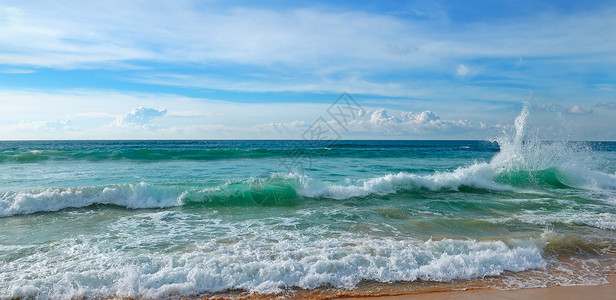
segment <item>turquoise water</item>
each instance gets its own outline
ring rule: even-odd
[[[590,142],[536,141],[525,134],[526,111],[522,112],[511,131],[492,141],[339,141],[318,146],[304,141],[46,141],[0,142],[0,298],[22,297],[47,298],[153,297],[158,298],[222,294],[232,291],[290,295],[300,290],[354,291],[367,282],[381,283],[379,290],[393,283],[482,281],[499,288],[604,283],[606,274],[614,271],[613,251],[616,241],[616,142]]]

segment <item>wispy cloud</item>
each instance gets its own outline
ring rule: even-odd
[[[288,137],[322,113],[324,109],[313,104],[311,96],[347,92],[369,99],[369,110],[377,114],[373,123],[363,120],[356,129],[377,138],[385,127],[392,134],[410,135],[424,132],[469,131],[493,126],[518,107],[518,103],[533,89],[537,103],[553,103],[536,106],[541,113],[575,114],[590,129],[615,118],[609,99],[614,87],[606,78],[614,78],[616,66],[616,22],[616,5],[608,2],[581,10],[555,9],[533,11],[527,6],[522,14],[494,17],[485,12],[481,17],[463,20],[447,4],[429,5],[413,2],[394,14],[345,3],[316,3],[265,5],[257,3],[230,4],[226,2],[178,1],[18,1],[9,0],[0,4],[0,103],[5,116],[0,122],[0,126],[46,127],[28,123],[70,119],[73,127],[91,131],[113,126],[114,134],[99,132],[103,136],[129,137],[159,133],[151,136],[235,136],[242,129],[249,137],[267,129]],[[265,99],[274,94],[285,99],[274,106]],[[66,86],[90,88],[86,90],[65,90]],[[423,112],[427,122],[416,122]],[[258,99],[249,104],[238,103],[247,99]],[[412,116],[401,114],[410,111],[420,112]],[[8,132],[0,132],[0,138],[9,136]]]
[[[584,114],[588,114],[593,112],[593,110],[591,109],[587,109],[581,106],[575,105],[568,110],[569,113],[573,114],[577,114],[579,115]]]
[[[470,71],[470,69],[466,66],[464,64],[460,64],[457,69],[456,74],[463,77],[469,75]]]
[[[613,84],[592,84],[591,86],[594,88],[604,91],[611,92],[615,90],[615,85]]]
[[[36,72],[34,70],[26,69],[0,69],[0,74],[28,74]]]
[[[568,108],[560,104],[556,103],[545,103],[535,106],[536,110],[547,112],[566,112],[570,114],[578,115],[582,115],[589,114],[593,113],[593,109],[589,108],[585,108],[584,106],[580,105],[574,105]],[[601,105],[604,103],[600,103],[596,105],[598,107],[609,106],[609,104]]]
[[[78,113],[73,114],[74,117],[87,117],[100,118],[98,117],[105,118],[116,118],[119,116],[117,115],[104,112],[80,112]]]
[[[616,101],[603,101],[596,104],[596,106],[600,108],[605,108],[611,110],[616,110]]]
[[[545,111],[549,112],[554,111],[562,111],[564,110],[563,106],[557,103],[545,103],[537,105],[536,104],[536,109],[540,110],[541,111]]]
[[[616,26],[611,20],[615,13],[613,7],[589,14],[560,15],[556,14],[535,15],[530,19],[514,19],[488,24],[481,23],[453,28],[442,22],[415,20],[365,12],[351,11],[340,12],[316,8],[272,9],[244,7],[208,8],[191,1],[180,2],[148,1],[115,2],[93,1],[87,3],[55,1],[40,3],[25,2],[2,8],[3,19],[0,40],[7,50],[0,53],[0,62],[5,64],[71,68],[89,68],[103,64],[110,64],[116,67],[118,63],[147,60],[177,62],[181,61],[198,63],[221,62],[272,67],[276,64],[283,64],[290,67],[315,70],[327,65],[345,69],[396,69],[439,64],[461,58],[486,57],[509,57],[516,60],[520,57],[567,56],[578,54],[593,54],[596,60],[609,58],[616,44],[610,36]]]
[[[50,132],[75,130],[71,126],[71,122],[68,120],[63,121],[59,120],[54,120],[52,121],[21,121],[17,124],[12,125],[8,127],[11,130],[15,130],[20,131],[24,130],[33,131]]]

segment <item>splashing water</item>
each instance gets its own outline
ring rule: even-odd
[[[527,132],[527,125],[530,115],[530,106],[529,102],[524,102],[522,110],[515,120],[514,125],[514,132],[505,132],[494,141],[500,146],[500,151],[493,158],[490,163],[490,167],[499,178],[520,176],[523,172],[528,177],[523,180],[536,183],[546,180],[546,176],[565,186],[588,189],[612,189],[614,185],[612,176],[597,170],[598,159],[593,157],[594,153],[586,142],[574,142],[558,139],[547,141],[539,139],[536,135],[532,135]]]

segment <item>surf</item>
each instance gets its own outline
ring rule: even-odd
[[[592,149],[585,143],[562,141],[542,141],[528,132],[527,123],[531,115],[529,103],[525,103],[510,130],[504,132],[491,142],[498,145],[498,150],[488,162],[477,162],[446,171],[436,171],[430,174],[421,174],[404,171],[373,176],[367,178],[335,180],[291,172],[283,173],[265,173],[260,176],[233,179],[217,183],[207,184],[191,182],[191,178],[185,178],[185,183],[150,183],[146,182],[122,183],[92,186],[54,187],[16,191],[5,191],[0,194],[0,216],[6,216],[57,211],[68,208],[77,208],[95,205],[113,205],[131,209],[150,208],[163,208],[194,205],[211,206],[243,206],[250,205],[273,206],[293,206],[305,201],[322,199],[329,200],[344,200],[386,195],[445,193],[505,192],[522,194],[527,193],[540,193],[549,194],[555,190],[579,189],[611,193],[616,189],[616,175],[596,170],[598,164],[594,159]],[[272,159],[285,153],[285,149],[174,149],[125,149],[119,152],[48,150],[30,150],[25,161],[35,161],[42,156],[52,160],[64,157],[72,159],[87,157],[91,159],[143,159],[148,161],[171,159],[193,159],[265,157]],[[3,152],[6,158],[25,154],[15,150]],[[341,143],[339,148],[360,147],[353,143]],[[371,142],[359,142],[359,145],[374,147]],[[436,143],[441,148],[448,144]],[[129,143],[130,148],[139,147]],[[483,146],[491,152],[492,147]],[[391,142],[401,149],[406,148]]]

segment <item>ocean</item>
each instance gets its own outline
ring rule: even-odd
[[[347,140],[320,142],[278,140],[134,141],[0,141],[0,298],[54,299],[130,297],[135,298],[168,298],[221,296],[323,298],[345,295],[375,295],[488,287],[506,289],[560,285],[596,285],[606,283],[606,276],[616,271],[616,142],[594,142],[546,141],[530,138],[525,127],[528,111],[524,110],[510,129],[491,141],[367,141]]]

